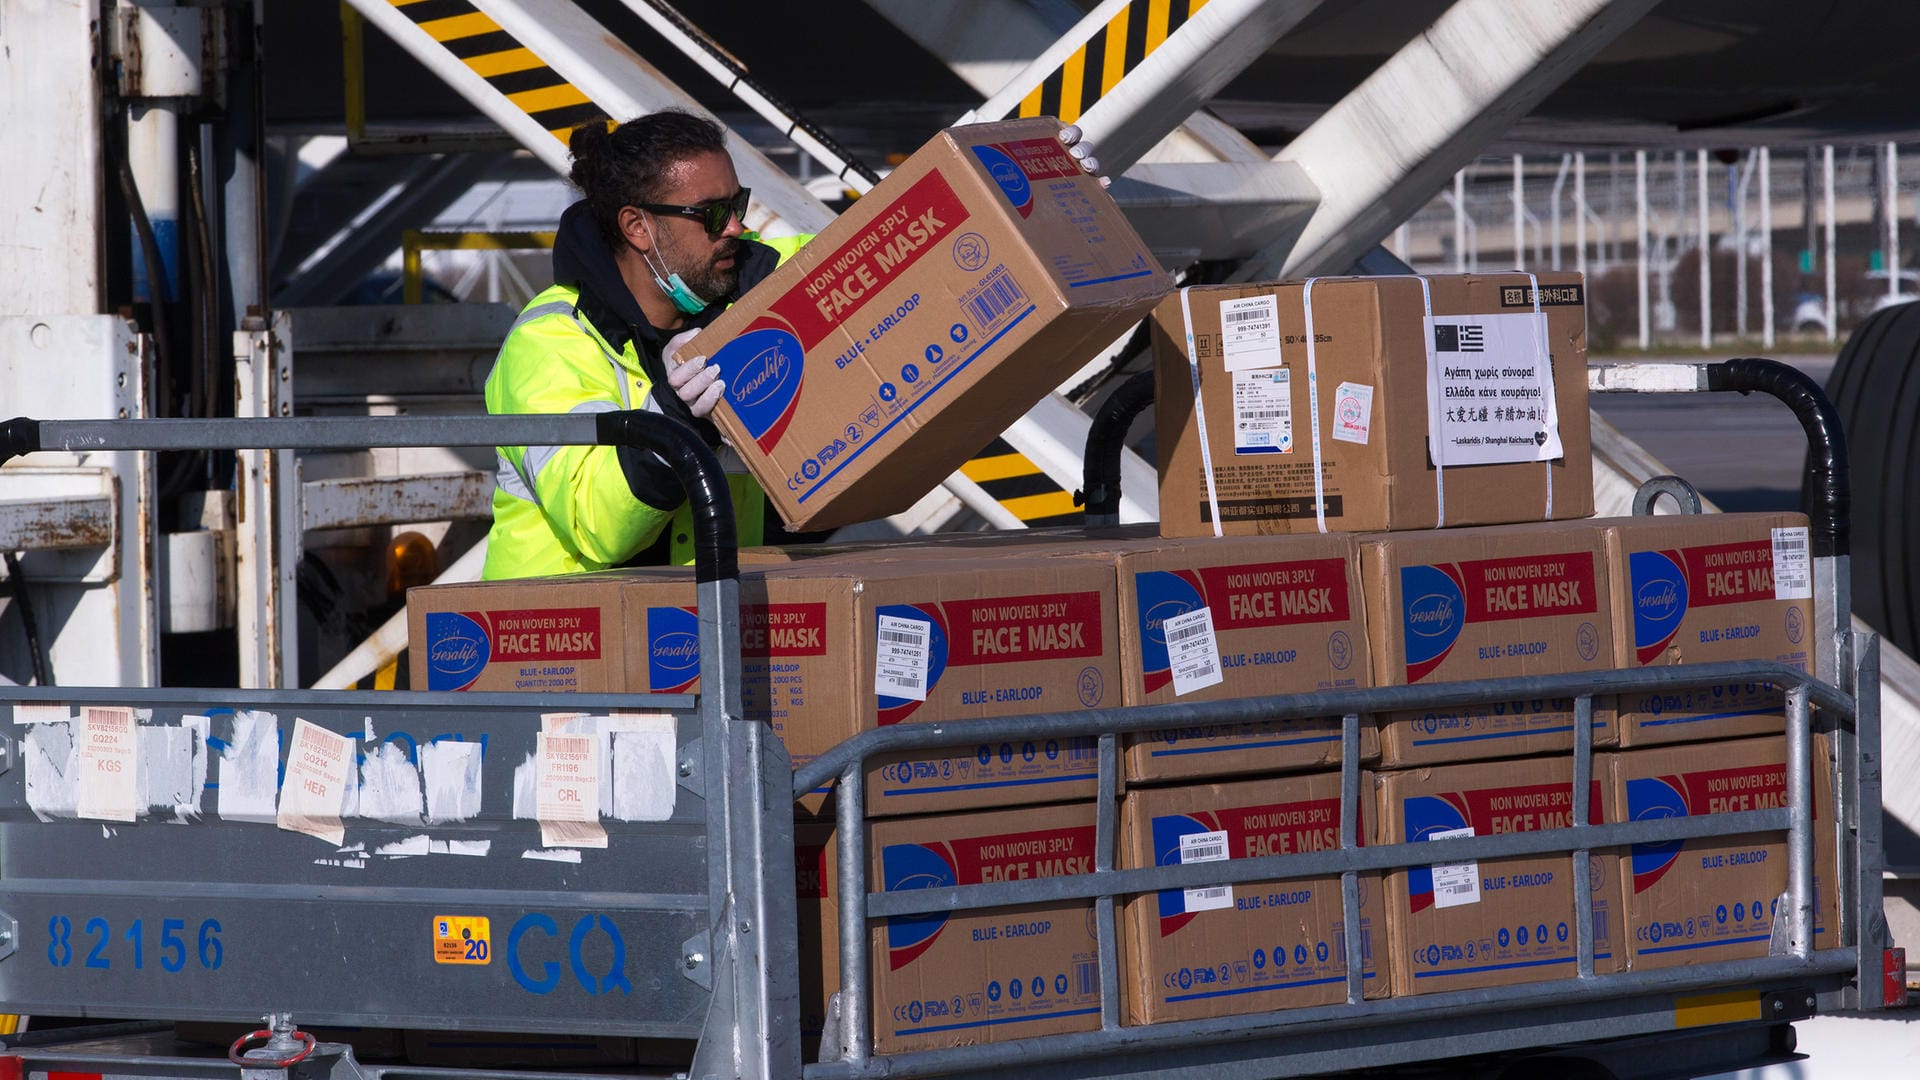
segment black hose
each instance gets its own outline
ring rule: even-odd
[[[595,424],[599,444],[631,447],[652,452],[672,468],[685,489],[693,520],[696,581],[705,583],[738,577],[736,522],[729,489],[719,460],[692,429],[665,416],[638,411],[618,411],[598,414]]]
[[[1809,441],[1803,488],[1810,526],[1813,556],[1848,556],[1850,548],[1850,472],[1846,441],[1837,411],[1816,381],[1796,368],[1765,358],[1741,358],[1707,365],[1709,391],[1765,392],[1786,404],[1799,420]]]
[[[38,686],[51,686],[50,666],[40,634],[34,609],[28,590],[28,584],[17,553],[7,552],[4,557],[13,598],[19,607],[27,641],[34,681]]]
[[[4,464],[12,459],[41,449],[40,421],[25,417],[17,417],[0,423],[0,464]]]
[[[1148,371],[1136,374],[1125,382],[1107,398],[1090,425],[1083,464],[1083,489],[1074,496],[1076,503],[1084,503],[1087,525],[1117,525],[1121,498],[1121,461],[1127,433],[1136,416],[1154,401],[1154,374]]]

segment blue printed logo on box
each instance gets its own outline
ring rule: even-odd
[[[1627,821],[1655,820],[1690,816],[1686,796],[1666,779],[1658,778],[1628,779],[1626,785]],[[1670,870],[1675,863],[1684,841],[1674,840],[1666,842],[1634,844],[1630,850],[1635,892],[1641,892],[1655,883]]]
[[[762,450],[770,452],[793,419],[803,382],[804,350],[799,339],[789,330],[779,327],[765,327],[746,331],[719,349],[710,361],[717,366],[726,386],[725,401]]]
[[[686,693],[699,678],[698,618],[695,610],[675,607],[649,607],[646,616],[646,640],[649,690],[658,693]]]
[[[426,615],[428,690],[464,690],[476,680],[491,658],[491,641],[486,629],[478,620],[468,615],[454,612],[431,612]]]
[[[978,145],[971,148],[975,156],[985,167],[989,175],[1001,189],[1013,207],[1021,211],[1024,216],[1032,201],[1031,185],[1022,169],[1010,156],[992,146]]]
[[[1144,687],[1149,694],[1172,682],[1171,668],[1164,627],[1166,621],[1205,606],[1205,600],[1193,583],[1176,573],[1164,571],[1147,571],[1135,575],[1135,590]]]
[[[957,884],[957,872],[947,856],[936,848],[918,844],[896,844],[885,847],[882,852],[882,877],[885,891],[951,887]],[[915,960],[933,945],[947,921],[947,913],[938,912],[919,915],[892,916],[887,919],[887,935],[890,970],[898,970]]]
[[[1656,551],[1639,551],[1628,555],[1633,601],[1633,630],[1636,653],[1640,663],[1649,663],[1662,653],[1677,633],[1689,606],[1689,591],[1685,572],[1669,555]]]
[[[1407,683],[1416,682],[1434,670],[1446,659],[1466,623],[1463,587],[1459,581],[1440,567],[1429,565],[1401,567],[1401,589],[1403,613],[1403,636]]]
[[[1408,843],[1428,840],[1433,834],[1467,828],[1470,823],[1465,808],[1444,796],[1413,796],[1405,799],[1402,808],[1404,830]],[[1434,905],[1432,871],[1430,866],[1420,865],[1407,868],[1411,912],[1417,912]]]

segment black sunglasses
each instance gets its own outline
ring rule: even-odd
[[[749,188],[742,187],[731,197],[694,206],[646,203],[633,204],[636,208],[659,214],[672,214],[700,221],[709,236],[717,236],[725,230],[733,218],[741,217],[743,224],[751,193]]]

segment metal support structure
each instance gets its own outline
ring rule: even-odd
[[[244,688],[288,688],[298,686],[298,629],[296,575],[301,546],[298,476],[293,450],[246,449],[236,453],[236,629],[239,646],[239,685]],[[272,324],[235,333],[235,417],[286,419],[292,415],[292,328],[286,311],[276,312]]]
[[[1452,204],[1454,223],[1454,272],[1459,273],[1467,273],[1468,265],[1466,248],[1468,227],[1469,223],[1465,203],[1465,169],[1455,170],[1453,178],[1453,190]]]
[[[1822,181],[1824,205],[1824,231],[1825,311],[1827,338],[1830,343],[1838,340],[1837,291],[1835,183],[1833,146],[1829,144],[1822,147]]]
[[[1459,0],[1447,8],[1427,31],[1417,36],[1291,142],[1274,160],[1298,163],[1322,192],[1322,202],[1296,241],[1274,245],[1244,268],[1236,281],[1341,272],[1396,224],[1412,215],[1450,175],[1652,7],[1655,0],[1578,0],[1550,5],[1515,6],[1502,0]]]
[[[1900,215],[1898,183],[1898,148],[1896,143],[1889,141],[1884,145],[1885,179],[1883,186],[1885,229],[1885,262],[1888,274],[1887,298],[1889,303],[1896,302],[1901,296],[1899,230]]]
[[[1636,236],[1637,286],[1639,347],[1644,352],[1650,348],[1649,263],[1649,228],[1647,194],[1647,155],[1645,150],[1636,150],[1635,155],[1635,185],[1637,228]]]
[[[1588,271],[1587,248],[1587,225],[1589,212],[1587,207],[1585,157],[1584,151],[1573,154],[1574,166],[1575,268],[1584,280]]]
[[[1773,237],[1770,175],[1771,171],[1770,148],[1762,146],[1758,151],[1759,167],[1759,226],[1761,234],[1761,298],[1762,344],[1765,349],[1772,350],[1775,345],[1775,306],[1773,292]]]
[[[1708,195],[1709,181],[1709,168],[1707,151],[1703,149],[1697,151],[1697,178],[1699,279],[1700,289],[1700,343],[1702,349],[1710,349],[1712,345],[1711,272],[1712,251],[1711,238],[1711,208]]]
[[[7,133],[7,165],[0,172],[0,204],[9,207],[6,242],[0,245],[0,279],[9,282],[0,315],[68,315],[103,311],[104,263],[97,238],[104,234],[103,155],[98,119],[102,114],[102,89],[98,71],[100,5],[89,0],[52,0],[42,3],[7,6],[0,33],[7,62],[0,65],[0,125]]]
[[[1187,0],[1140,6],[1129,0],[1105,0],[964,120],[995,120],[1012,115],[1057,115],[1065,122],[1078,123],[1095,145],[1106,170],[1119,175],[1316,8],[1322,0],[1212,0],[1203,4]],[[1142,50],[1133,55],[1128,44],[1138,29]],[[1136,18],[1148,25],[1134,28]]]

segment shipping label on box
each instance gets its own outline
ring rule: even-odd
[[[1151,1023],[1341,1002],[1347,998],[1346,927],[1339,875],[1325,877],[1165,890],[1126,901],[1125,971],[1130,1023]],[[1331,850],[1340,847],[1340,777],[1337,772],[1225,784],[1132,789],[1122,813],[1126,868],[1160,866]],[[1384,996],[1388,986],[1374,963],[1385,932],[1378,903],[1378,874],[1358,874],[1363,988],[1367,997]],[[1364,837],[1363,823],[1356,823],[1356,840]],[[1363,789],[1371,790],[1371,778],[1363,773]]]
[[[1807,671],[1814,628],[1807,522],[1800,514],[1714,514],[1624,518],[1604,521],[1613,588],[1617,664],[1622,668],[1747,660],[1772,660]],[[1740,682],[1696,688],[1639,692],[1619,698],[1619,743],[1622,747],[1781,732],[1785,695],[1767,682]]]
[[[872,924],[874,1051],[883,1054],[1099,1028],[1099,968],[1091,900],[1019,907],[890,917]],[[927,889],[1093,873],[1094,863],[1094,806],[1089,802],[1006,811],[885,820],[868,826],[874,874],[883,891]]]
[[[812,530],[902,512],[1140,317],[1167,289],[1167,278],[1111,198],[1057,141],[1058,121],[1036,118],[943,131],[702,333],[691,348],[712,358],[728,386],[714,417],[789,524]]]
[[[1623,875],[1629,968],[1663,967],[1767,955],[1777,899],[1787,887],[1787,850],[1784,831],[1632,845],[1629,872]],[[1624,808],[1623,820],[1641,821],[1787,807],[1789,803],[1784,737],[1768,737],[1681,746],[1665,746],[1602,756],[1616,804]],[[1815,919],[1816,947],[1828,947],[1837,924],[1830,765],[1826,740],[1816,738],[1813,758]]]
[[[1144,542],[1117,554],[1127,705],[1240,698],[1369,686],[1371,675],[1353,539],[1339,535]],[[1338,717],[1157,730],[1128,737],[1126,765],[1128,780],[1152,781],[1319,767],[1339,762],[1341,721]],[[1377,733],[1370,722],[1362,731],[1362,759],[1377,755]]]
[[[1582,517],[1592,513],[1591,449],[1586,401],[1583,287],[1577,274],[1330,278],[1187,288],[1164,300],[1153,315],[1163,535],[1186,536],[1409,529]]]
[[[1592,901],[1595,971],[1619,970],[1621,959],[1616,856],[1593,854],[1588,882],[1574,881],[1572,854],[1453,861],[1386,873],[1389,961],[1394,995],[1405,995],[1575,976],[1578,965],[1574,888],[1587,887]],[[1561,757],[1439,767],[1378,774],[1380,843],[1404,843],[1572,827],[1571,760]],[[1592,782],[1589,823],[1604,823],[1603,784]]]
[[[1362,563],[1377,686],[1607,670],[1612,662],[1611,610],[1606,599],[1607,577],[1600,530],[1579,522],[1407,534],[1379,534],[1362,539]],[[1382,764],[1390,767],[1550,752],[1572,748],[1573,702],[1571,698],[1533,698],[1454,708],[1387,714],[1380,719]],[[1610,742],[1613,730],[1607,708],[1596,705],[1595,742]]]

